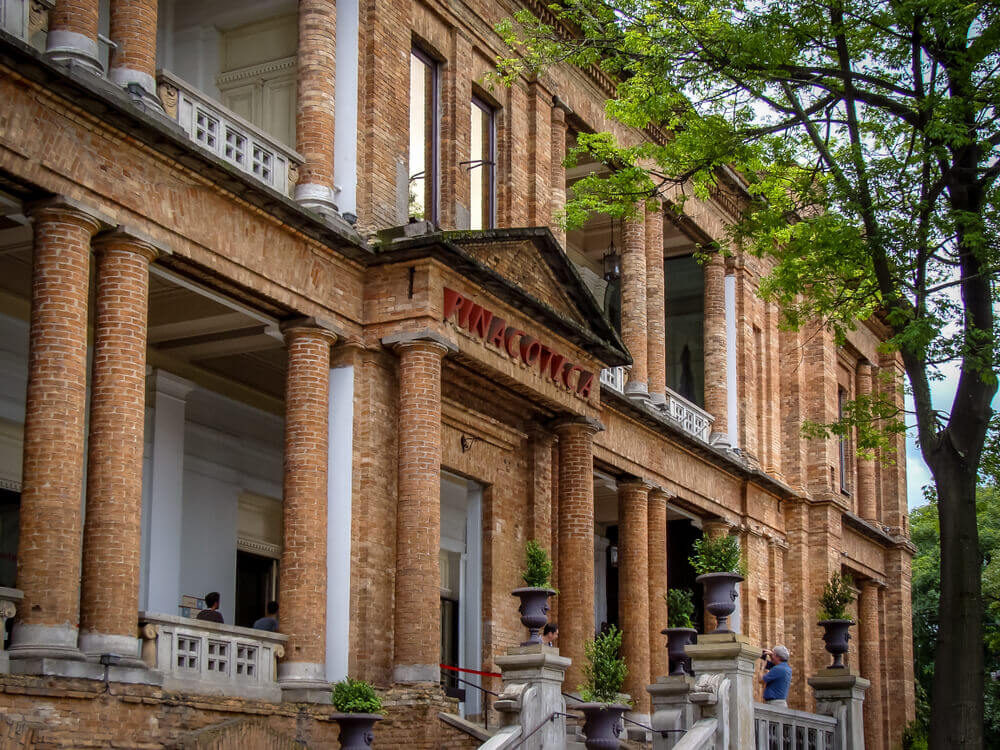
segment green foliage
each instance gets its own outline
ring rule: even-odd
[[[916,721],[912,721],[906,725],[903,731],[901,739],[901,750],[928,750],[928,741],[926,728],[922,726]]]
[[[940,529],[935,498],[932,492],[928,503],[910,511],[911,540],[917,548],[912,564],[911,592],[915,675],[917,682],[917,723],[926,731],[929,720],[926,704],[933,693],[934,659],[938,641],[939,619],[938,607],[941,582]],[[989,673],[1000,669],[1000,487],[988,486],[980,488],[977,494],[977,515],[982,576],[985,663],[983,680],[985,704],[984,709],[986,748],[1000,750],[1000,683],[990,680]]]
[[[526,567],[522,577],[528,587],[549,588],[553,564],[545,550],[534,540],[529,540],[526,545]]]
[[[711,539],[703,537],[694,542],[694,554],[689,557],[689,561],[697,574],[729,572],[745,576],[747,571],[745,562],[742,557],[738,538],[731,535],[724,535]]]
[[[380,713],[383,708],[381,699],[370,684],[362,680],[356,680],[349,677],[333,685],[332,702],[337,711],[344,713]]]
[[[691,617],[695,610],[692,592],[688,589],[669,589],[664,596],[668,609],[668,628],[693,628]]]
[[[820,609],[819,618],[822,620],[851,619],[846,608],[854,601],[853,581],[851,576],[834,573],[826,584],[819,599]]]
[[[607,630],[585,644],[585,654],[587,662],[584,666],[585,683],[578,688],[585,702],[611,703],[619,703],[619,695],[628,671],[625,661],[620,655],[622,632],[612,624]]]

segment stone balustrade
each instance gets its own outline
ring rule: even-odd
[[[289,197],[293,196],[299,168],[305,161],[304,157],[179,78],[166,71],[159,71],[157,75],[157,91],[165,112],[180,125],[194,143],[262,183]]]
[[[665,403],[658,407],[668,418],[672,422],[689,434],[708,443],[711,433],[714,417],[706,411],[667,387],[665,394]],[[627,369],[623,366],[601,369],[600,376],[601,384],[619,393],[624,395],[627,378]]]
[[[20,590],[11,588],[0,587],[0,673],[5,673],[9,672],[9,657],[5,648],[6,630],[6,622],[16,614],[17,605],[22,601],[23,594]]]
[[[765,704],[756,703],[754,707],[754,715],[756,742],[756,750],[836,750],[835,738],[837,727],[837,720],[830,716],[816,714]]]
[[[139,634],[142,641],[142,658],[146,665],[164,675],[164,688],[170,690],[281,701],[281,692],[276,679],[276,659],[283,657],[288,635],[162,614],[139,613]]]

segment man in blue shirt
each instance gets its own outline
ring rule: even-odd
[[[770,650],[764,649],[762,659],[766,659],[765,670],[759,679],[764,683],[765,688],[763,697],[766,703],[783,707],[787,707],[787,697],[792,675],[792,670],[788,664],[789,652],[785,646],[779,644]]]

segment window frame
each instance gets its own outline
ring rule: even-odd
[[[485,158],[480,160],[479,164],[468,163],[468,170],[470,174],[470,203],[471,205],[471,176],[473,171],[478,168],[488,168],[488,178],[484,195],[483,215],[488,219],[483,222],[482,230],[490,230],[496,228],[497,222],[497,161],[498,157],[497,148],[497,122],[498,108],[483,97],[473,93],[469,104],[487,116],[485,119],[488,124],[487,154]],[[471,122],[470,124],[470,158],[471,156]],[[472,209],[470,204],[470,226],[471,222]]]
[[[430,85],[431,92],[430,103],[431,126],[430,141],[430,153],[425,155],[424,181],[428,179],[427,171],[430,171],[429,206],[424,206],[424,218],[436,226],[439,222],[440,191],[441,179],[440,159],[441,143],[441,62],[415,43],[411,48],[411,56],[425,65],[431,78]],[[407,194],[409,194],[409,184],[412,179],[408,166],[408,175]]]

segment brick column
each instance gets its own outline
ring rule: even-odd
[[[155,73],[156,69],[157,21],[158,0],[111,0],[110,39],[118,46],[112,49],[108,79],[124,87],[131,83],[138,83],[146,93],[146,100],[157,107],[162,108],[156,93]]]
[[[391,342],[399,353],[398,480],[395,599],[395,655],[394,678],[395,682],[438,682],[440,673],[440,567],[441,377],[442,358],[450,350],[448,345],[432,338],[411,337]]]
[[[566,232],[559,222],[554,220],[554,216],[564,210],[566,202],[566,172],[564,164],[566,156],[567,127],[566,122],[566,112],[564,106],[556,100],[551,110],[550,151],[550,213],[546,218],[552,232],[559,244],[565,248],[566,240]]]
[[[529,536],[545,548],[550,547],[552,528],[552,460],[554,437],[551,432],[539,427],[530,427],[529,432],[529,441],[531,480],[529,491]]]
[[[665,324],[665,290],[663,244],[663,207],[657,202],[657,209],[646,214],[645,256],[646,260],[646,306],[648,389],[651,402],[655,405],[665,404],[666,381]]]
[[[91,213],[66,200],[58,198],[35,207],[30,213],[34,222],[34,236],[28,373],[23,446],[23,483],[21,499],[17,586],[24,594],[18,621],[14,629],[10,654],[14,671],[48,671],[48,659],[83,659],[77,648],[79,614],[82,486],[83,481],[90,241],[102,224]]]
[[[664,596],[667,590],[667,506],[668,494],[663,490],[655,487],[650,490],[648,500],[648,557],[649,601],[649,645],[650,661],[649,684],[655,683],[657,678],[668,674],[668,658],[665,638],[660,631],[667,627],[667,608]]]
[[[285,697],[292,700],[329,701],[329,684],[326,678],[326,577],[330,348],[337,338],[332,332],[310,320],[299,320],[283,326],[287,344],[283,502],[283,546],[279,572],[279,588],[281,600],[281,631],[289,635],[285,658],[278,666],[278,680]]]
[[[646,717],[649,713],[649,696],[645,689],[649,683],[650,645],[649,641],[650,621],[649,593],[650,589],[648,561],[649,548],[648,523],[648,500],[650,484],[637,479],[618,484],[618,499],[620,528],[619,541],[619,619],[623,633],[622,653],[628,668],[624,689],[632,697],[634,713]]]
[[[860,653],[859,664],[863,674],[870,682],[868,693],[869,698],[864,707],[864,730],[866,750],[885,750],[882,723],[881,678],[883,668],[881,653],[879,591],[880,586],[876,581],[868,579],[861,583],[861,595],[858,603],[859,609],[859,641]]]
[[[726,436],[727,443],[730,429],[728,421],[726,337],[725,298],[725,260],[719,252],[710,254],[704,264],[704,394],[705,408],[714,418],[712,429],[713,436]]]
[[[104,74],[103,67],[100,61],[98,48],[99,0],[57,0],[54,6],[49,12],[49,24],[46,42],[46,55],[54,61],[66,64],[75,63],[98,75]]]
[[[297,101],[296,150],[305,157],[295,189],[295,199],[304,205],[321,212],[336,212],[337,208],[333,186],[336,37],[336,0],[299,0],[298,12]]]
[[[148,265],[158,252],[152,243],[120,231],[101,236],[94,242],[97,259],[92,376],[87,473],[87,503],[84,529],[81,595],[80,648],[86,655],[98,657],[103,653],[117,653],[126,658],[122,665],[142,667],[136,635],[139,596],[143,458],[145,413],[148,288]]]
[[[571,692],[583,681],[584,643],[595,636],[594,617],[594,544],[593,435],[603,428],[597,421],[566,420],[556,424],[555,429],[559,438],[559,533],[558,544],[560,652],[572,659],[566,683]]]
[[[643,209],[639,205],[637,217],[625,220],[623,228],[623,241],[621,291],[621,330],[622,340],[632,357],[633,363],[628,372],[628,381],[624,387],[627,395],[645,397],[648,393],[647,345],[646,259],[645,242],[645,221]]]
[[[866,520],[874,522],[878,520],[877,515],[875,468],[874,460],[858,457],[858,463],[857,510],[859,515]],[[870,399],[873,392],[874,366],[868,360],[862,360],[857,367],[857,394],[859,399]],[[870,705],[878,701],[868,701]]]

